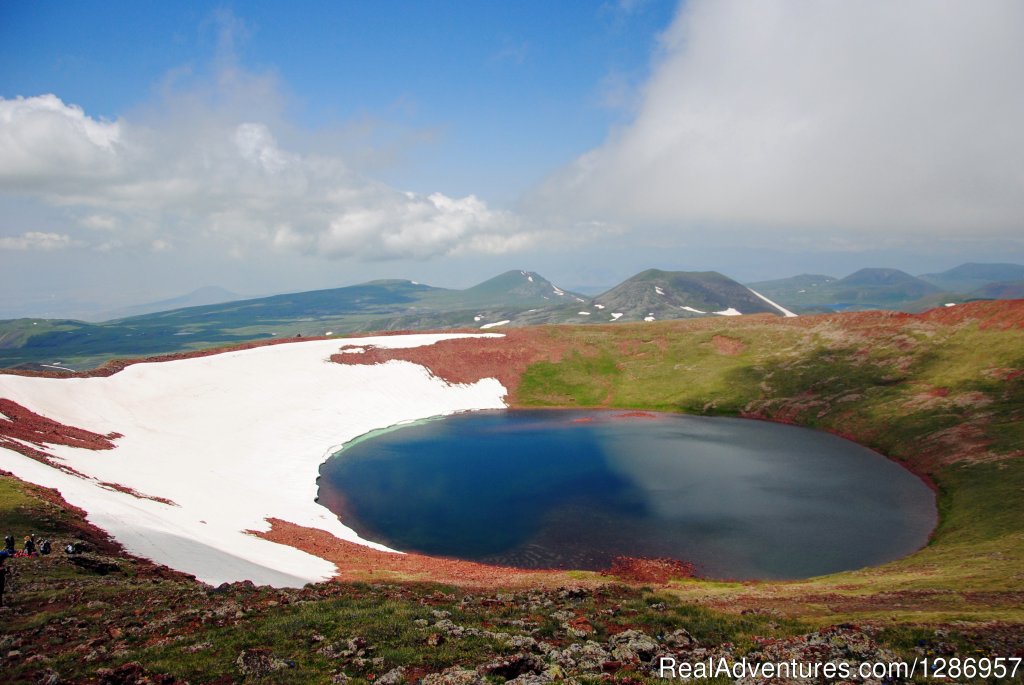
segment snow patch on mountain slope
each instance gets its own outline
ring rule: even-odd
[[[776,303],[753,289],[748,288],[749,291],[756,296],[781,312],[786,318],[796,318],[798,315]]]
[[[343,346],[415,347],[466,334],[422,334],[289,343],[175,361],[134,364],[111,376],[92,378],[47,378],[0,375],[0,395],[55,421],[102,434],[120,432],[114,450],[98,451],[55,445],[49,451],[53,457],[88,477],[77,477],[0,447],[0,467],[27,481],[58,489],[69,503],[86,510],[89,521],[110,533],[130,552],[191,574],[210,584],[248,579],[261,584],[296,586],[329,578],[337,572],[334,564],[296,549],[247,534],[247,530],[267,531],[271,517],[326,531],[342,539],[384,549],[361,538],[315,501],[318,466],[348,441],[379,428],[459,411],[504,407],[505,390],[495,378],[468,385],[450,385],[418,365],[398,360],[374,366],[333,364],[328,358]],[[174,506],[102,487],[101,482],[113,483],[174,502]]]

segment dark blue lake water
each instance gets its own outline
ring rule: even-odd
[[[937,518],[933,493],[919,478],[875,452],[835,436],[802,428],[741,419],[653,414],[646,417],[624,416],[624,412],[540,411],[496,411],[458,415],[375,434],[349,444],[321,467],[319,501],[365,538],[402,550],[528,568],[606,569],[615,556],[668,557],[694,562],[702,575],[731,578],[799,578],[872,565],[901,557],[925,544]]]

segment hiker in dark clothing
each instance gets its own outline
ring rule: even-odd
[[[6,560],[9,556],[5,549],[4,551],[0,552],[0,607],[3,607],[3,600],[7,577],[7,571]]]
[[[51,552],[51,543],[49,539],[45,539],[41,542],[40,549],[40,553],[43,555],[49,555]]]
[[[34,536],[26,536],[24,541],[24,545],[23,550],[25,555],[33,555],[35,552],[35,547]]]
[[[15,552],[15,540],[13,535],[8,534],[5,538],[5,550],[9,556],[14,556]]]

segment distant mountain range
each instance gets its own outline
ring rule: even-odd
[[[1024,266],[1013,264],[985,264],[967,263],[941,273],[927,274],[916,277],[896,269],[874,268],[862,269],[841,279],[823,275],[802,275],[784,279],[752,283],[750,287],[801,313],[872,309],[887,309],[909,311],[918,311],[950,303],[956,304],[975,299],[1013,299],[1024,297]]]
[[[972,299],[1024,296],[1024,266],[1005,264],[966,264],[946,272],[916,277],[896,269],[863,269],[841,279],[823,275],[805,275],[744,285],[717,272],[645,271],[594,297],[562,289],[533,271],[510,271],[465,290],[438,288],[406,280],[382,280],[346,287],[244,299],[221,289],[202,289],[183,297],[142,307],[171,306],[161,311],[122,310],[128,314],[102,323],[47,319],[0,320],[0,367],[85,369],[110,358],[162,354],[258,339],[332,335],[373,331],[467,328],[478,329],[559,323],[611,323],[750,314],[789,316],[808,312],[874,308],[914,310]],[[954,293],[940,284],[968,284],[973,290]]]
[[[1024,266],[1015,264],[999,263],[980,264],[976,263],[967,263],[941,273],[929,274],[924,274],[919,277],[945,291],[965,293],[973,293],[997,283],[1015,282],[1019,283],[1024,281]]]

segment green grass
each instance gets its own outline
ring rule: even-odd
[[[67,531],[67,522],[73,519],[73,515],[30,494],[26,486],[10,478],[0,478],[0,537],[12,534],[15,538],[17,549],[21,549],[24,536],[30,533],[36,533],[37,542],[47,538],[53,540]]]
[[[930,327],[910,320],[905,326],[866,334],[824,325],[801,329],[786,322],[727,321],[595,329],[587,335],[585,348],[557,364],[536,364],[527,370],[518,394],[522,405],[569,406],[588,399],[592,406],[641,408],[702,414],[757,415],[843,433],[931,477],[937,486],[941,523],[928,546],[907,558],[875,568],[790,583],[763,583],[753,586],[711,582],[678,584],[678,592],[687,598],[783,605],[809,616],[896,616],[905,621],[959,618],[1024,621],[1024,614],[1011,595],[975,597],[969,593],[1011,593],[1024,587],[1024,459],[1024,377],[1005,379],[1006,370],[1024,369],[1024,337],[1018,330]],[[892,592],[935,592],[934,600],[909,602],[906,608],[853,600]],[[712,343],[717,335],[741,342],[743,348],[726,355]],[[847,600],[830,602],[814,598],[831,593]]]

